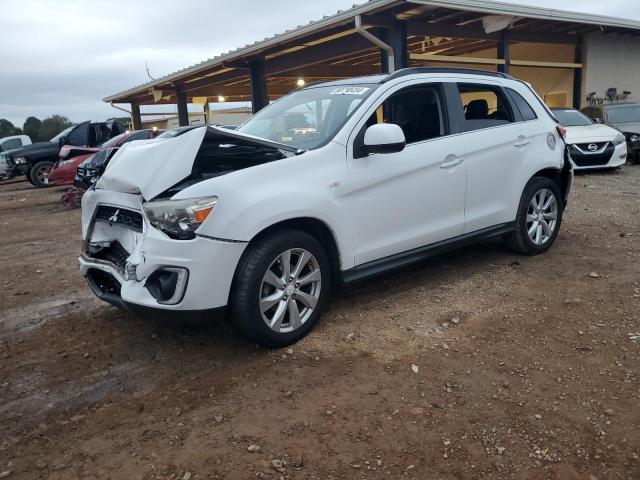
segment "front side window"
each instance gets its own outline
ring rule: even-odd
[[[380,105],[366,123],[365,128],[377,123],[391,123],[399,125],[403,130],[407,144],[423,141],[442,136],[446,134],[441,96],[438,87],[433,85],[422,85],[408,87],[393,94]]]
[[[515,121],[514,115],[510,105],[500,87],[491,85],[475,84],[459,84],[458,87],[461,101],[464,109],[466,129],[468,131],[494,127],[511,123]]]
[[[305,150],[317,148],[322,146],[332,139],[353,113],[379,85],[373,84],[360,84],[356,85],[323,86],[299,90],[264,108],[238,128],[238,132],[255,136]]]
[[[606,108],[607,119],[609,123],[617,124],[618,123],[635,123],[640,122],[640,105],[628,105],[626,106],[618,106],[611,108]]]

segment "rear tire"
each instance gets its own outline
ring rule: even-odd
[[[516,252],[527,255],[536,255],[544,252],[549,249],[554,242],[560,229],[563,214],[562,197],[558,185],[552,180],[546,177],[533,177],[526,185],[522,194],[517,213],[515,230],[506,237],[508,247]]]
[[[34,165],[31,169],[29,173],[30,180],[33,185],[39,188],[49,187],[50,185],[44,181],[49,175],[54,166],[54,162],[48,161],[40,161]]]
[[[331,270],[327,254],[320,243],[312,236],[304,232],[292,229],[275,232],[266,236],[248,247],[238,265],[231,295],[231,308],[233,321],[247,338],[262,346],[279,348],[295,343],[306,335],[313,327],[326,305],[331,285]]]

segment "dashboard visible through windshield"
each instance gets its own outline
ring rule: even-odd
[[[238,128],[238,132],[259,137],[305,150],[318,148],[329,142],[346,122],[353,113],[378,86],[377,84],[359,84],[355,85],[324,86],[308,88],[292,93],[263,109]]]

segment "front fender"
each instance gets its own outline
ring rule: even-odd
[[[347,219],[337,200],[327,196],[317,195],[306,192],[298,191],[271,196],[252,203],[247,202],[240,207],[237,202],[227,213],[222,197],[218,208],[212,216],[211,221],[207,220],[200,228],[197,233],[225,239],[249,242],[266,229],[284,221],[299,219],[312,219],[322,222],[332,234],[337,246],[342,269],[352,268],[353,264],[353,249]],[[294,197],[296,202],[291,202]]]

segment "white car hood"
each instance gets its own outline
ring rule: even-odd
[[[154,140],[147,142],[134,142],[127,144],[116,153],[109,163],[105,171],[96,184],[96,188],[134,194],[140,194],[147,200],[155,197],[190,174],[193,166],[193,161],[202,143],[207,128],[197,128],[176,137]]]
[[[235,144],[252,145],[270,151],[279,150],[283,157],[301,154],[303,151],[291,146],[225,129],[212,127],[194,129],[176,137],[126,144],[115,154],[97,183],[95,188],[133,194],[140,194],[148,201],[183,181],[192,174],[197,154],[204,140],[231,146]]]
[[[574,126],[566,127],[567,133],[566,140],[568,144],[578,143],[612,141],[620,132],[613,128],[603,124],[593,124],[586,126]]]

